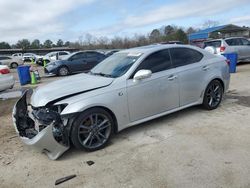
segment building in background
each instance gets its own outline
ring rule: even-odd
[[[227,25],[219,26],[209,28],[193,33],[189,34],[188,38],[191,45],[195,45],[201,47],[203,47],[204,43],[204,41],[211,39],[221,38],[234,37],[243,37],[250,38],[250,28],[248,27],[242,27],[230,24]]]

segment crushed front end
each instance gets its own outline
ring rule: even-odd
[[[42,107],[36,108],[31,106],[27,101],[27,96],[30,91],[31,90],[27,90],[17,102],[13,110],[13,118],[14,126],[21,139],[26,145],[30,145],[39,150],[46,153],[50,159],[54,160],[61,156],[65,151],[69,149],[70,145],[67,127],[68,119],[60,116],[60,113],[64,107],[63,105],[58,106]]]

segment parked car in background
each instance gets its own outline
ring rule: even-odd
[[[217,54],[236,53],[238,54],[238,60],[243,60],[250,59],[250,41],[245,38],[241,37],[230,37],[232,38],[219,39],[211,40],[204,42],[204,48],[212,53]]]
[[[167,42],[163,42],[159,44],[185,44],[183,42],[179,41],[169,41]]]
[[[11,68],[16,68],[20,65],[23,65],[23,63],[22,59],[16,57],[10,56],[0,56],[0,64],[5,65],[6,65]]]
[[[108,57],[114,54],[115,53],[120,51],[122,49],[112,49],[114,50],[109,50],[105,52],[105,55]]]
[[[15,83],[14,77],[10,74],[10,70],[9,70],[8,66],[4,65],[0,65],[0,91],[4,91],[3,90],[14,88],[13,87]]]
[[[102,148],[107,144],[114,132],[118,132],[131,126],[195,105],[203,105],[205,109],[212,110],[217,108],[229,86],[230,77],[228,64],[225,57],[212,54],[200,48],[187,45],[153,45],[130,49],[118,52],[107,58],[97,65],[87,74],[80,74],[56,81],[40,87],[33,92],[29,103],[26,103],[27,91],[16,104],[13,111],[13,117],[15,129],[24,143],[30,145],[44,152],[52,159],[56,159],[69,148],[71,142],[76,148],[92,151]]]
[[[37,59],[41,57],[42,56],[37,55],[33,53],[24,53],[23,56],[22,60],[25,62],[31,62],[33,60],[35,63],[36,59]]]
[[[13,56],[11,57],[14,57],[22,59],[23,55],[22,53],[15,53],[11,55]]]
[[[46,63],[52,62],[50,61],[60,60],[64,58],[66,56],[70,54],[70,52],[66,51],[57,51],[55,52],[51,52],[45,55],[38,58],[37,57],[36,63],[39,65],[43,65],[45,60]]]
[[[64,58],[65,59],[55,61],[48,64],[45,68],[45,73],[58,75],[61,76],[65,76],[73,73],[84,72],[88,71],[95,66],[100,62],[106,58],[106,56],[104,54],[97,51],[82,51],[80,52],[76,52],[71,54]]]

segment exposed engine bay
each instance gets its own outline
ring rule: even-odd
[[[40,133],[47,131],[49,131],[48,127],[50,127],[52,131],[52,134],[54,141],[63,146],[68,148],[70,144],[69,143],[69,139],[67,127],[68,121],[68,117],[61,118],[60,113],[65,107],[65,105],[52,106],[48,106],[37,108],[32,107],[31,105],[27,103],[28,97],[31,93],[31,90],[27,90],[23,95],[19,101],[17,102],[13,112],[13,118],[15,121],[17,132],[19,133],[20,137],[26,139],[26,143],[28,141],[33,142],[32,140],[39,136]],[[47,147],[41,149],[50,151]]]

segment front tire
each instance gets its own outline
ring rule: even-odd
[[[70,73],[68,68],[65,66],[63,66],[59,68],[58,71],[58,75],[61,76],[66,76],[70,74],[68,73]]]
[[[114,122],[112,116],[105,110],[101,108],[93,108],[88,110],[81,113],[76,119],[73,124],[71,132],[71,140],[73,144],[76,148],[81,149],[88,151],[93,151],[98,150],[106,146],[113,132]]]
[[[223,87],[219,80],[212,80],[208,85],[205,91],[203,101],[203,107],[208,110],[212,110],[217,108],[220,104],[222,100],[223,94]]]

